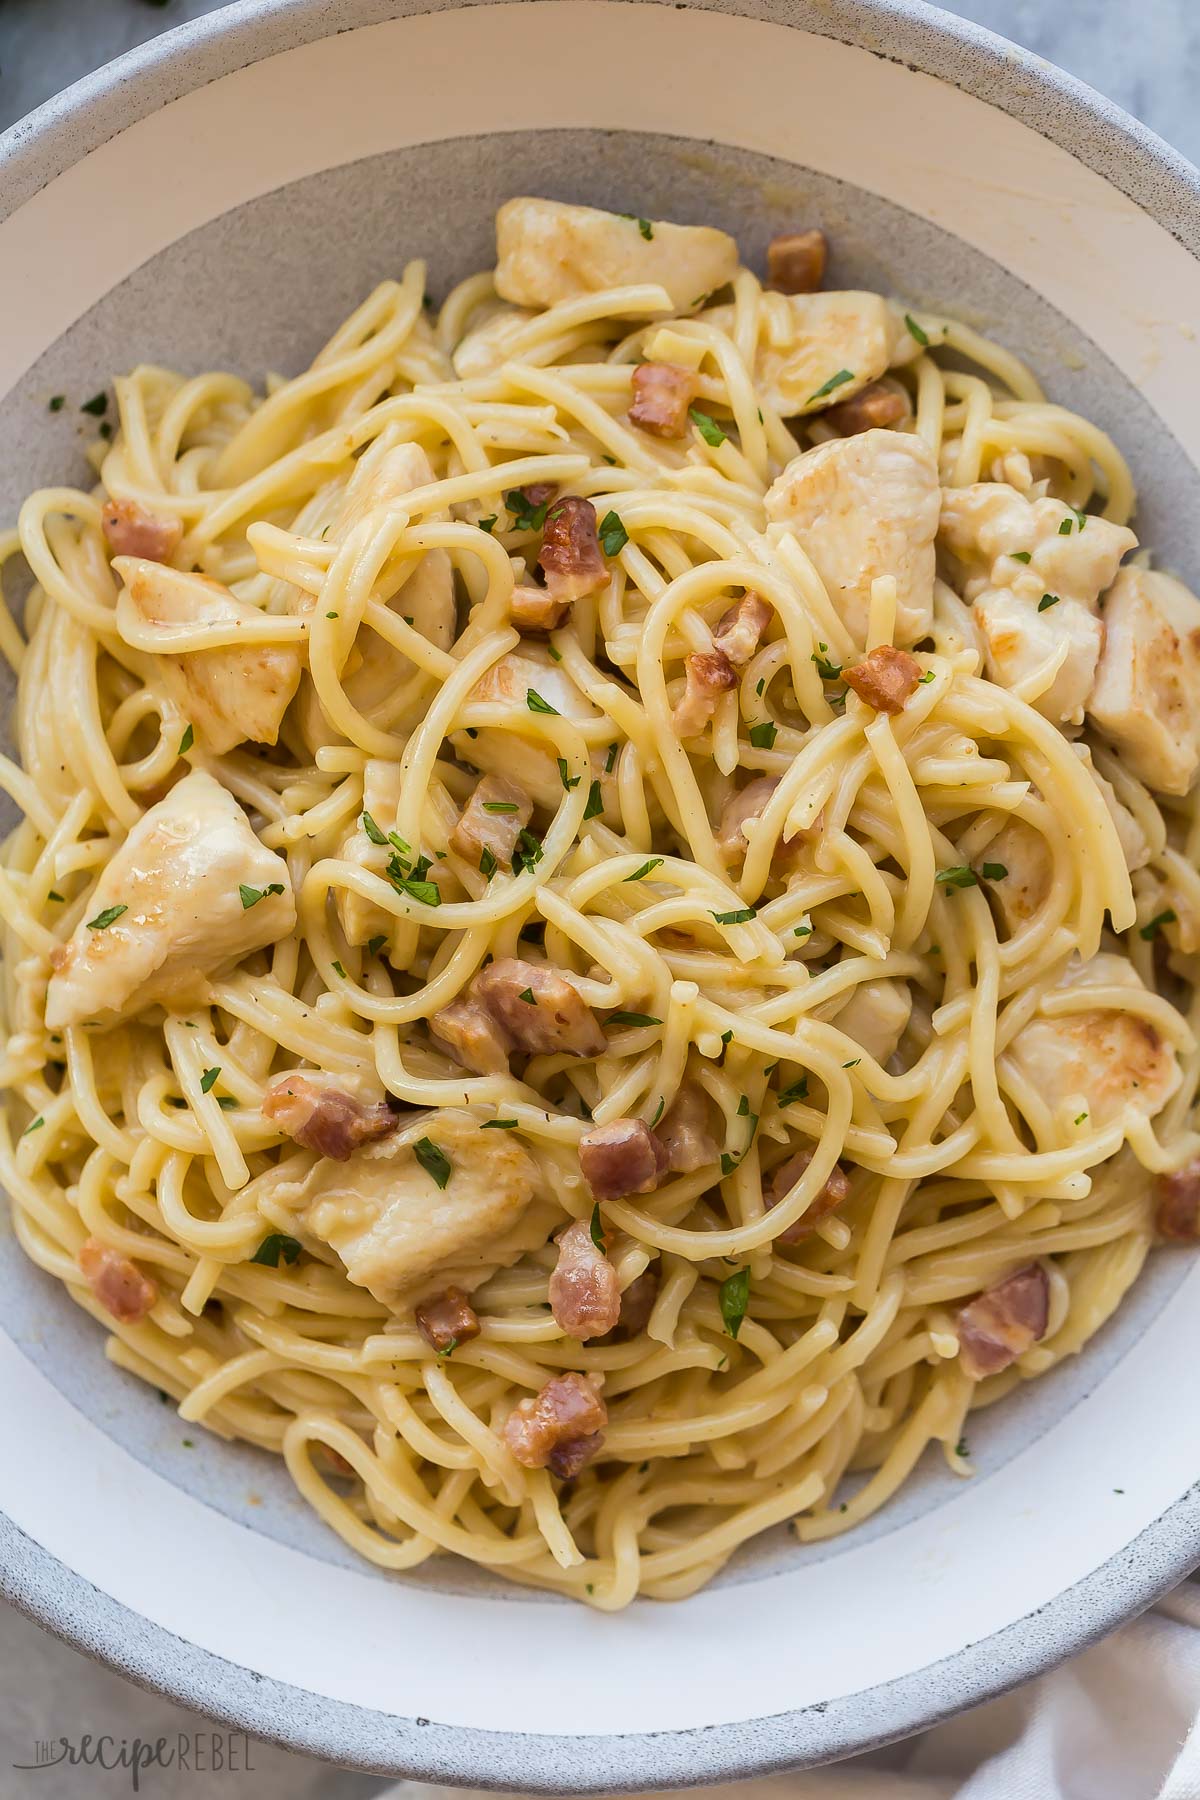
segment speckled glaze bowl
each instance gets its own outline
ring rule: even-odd
[[[538,0],[479,6],[451,0],[246,0],[169,34],[75,87],[0,139],[0,518],[34,486],[82,476],[77,403],[134,361],[295,371],[373,282],[416,253],[428,256],[434,292],[490,260],[492,211],[505,196],[529,191],[728,228],[752,261],[777,229],[823,222],[834,245],[833,283],[874,286],[956,311],[1030,357],[1051,392],[1112,431],[1140,478],[1140,531],[1161,561],[1200,578],[1191,523],[1200,511],[1200,176],[1117,109],[1042,62],[914,0]],[[1200,1353],[1200,1272],[1184,1254],[1161,1253],[1085,1355],[972,1422],[976,1479],[959,1483],[929,1459],[893,1506],[853,1538],[801,1550],[782,1533],[749,1549],[709,1591],[675,1607],[640,1604],[616,1619],[498,1585],[448,1562],[396,1579],[359,1564],[309,1515],[272,1459],[189,1430],[147,1389],[105,1363],[99,1331],[23,1259],[7,1229],[0,1231],[1,1538],[6,1593],[41,1622],[148,1686],[255,1733],[349,1764],[439,1781],[565,1794],[699,1783],[821,1762],[912,1731],[1046,1668],[1150,1603],[1200,1555],[1190,1372]]]

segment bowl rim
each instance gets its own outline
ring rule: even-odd
[[[486,1731],[387,1714],[306,1692],[188,1643],[108,1597],[0,1515],[0,1595],[44,1628],[148,1690],[267,1741],[345,1766],[439,1783],[550,1794],[613,1793],[743,1779],[824,1763],[906,1736],[1042,1673],[1150,1605],[1194,1568],[1200,1536],[1200,1481],[1119,1553],[1029,1616],[958,1652],[873,1689],[763,1718],[698,1729],[580,1738]],[[828,37],[931,76],[1003,110],[1107,180],[1200,260],[1200,171],[1151,131],[1076,78],[978,25],[918,0],[682,0],[688,8],[738,14]],[[337,33],[405,16],[485,3],[489,0],[236,0],[168,31],[79,80],[0,135],[0,222],[97,147],[167,102],[269,56]],[[680,5],[680,0],[637,0],[640,4]]]

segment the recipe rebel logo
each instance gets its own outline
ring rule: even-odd
[[[141,1793],[143,1776],[152,1770],[176,1770],[203,1776],[254,1773],[253,1740],[240,1732],[200,1731],[160,1736],[153,1740],[86,1734],[74,1739],[64,1736],[36,1741],[33,1760],[11,1763],[13,1770],[32,1772],[61,1767],[128,1771],[132,1793]]]

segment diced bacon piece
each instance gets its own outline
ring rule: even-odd
[[[609,1200],[653,1191],[668,1166],[667,1152],[644,1121],[634,1118],[620,1118],[590,1130],[581,1137],[579,1145],[580,1166],[595,1200]]]
[[[111,551],[116,555],[129,556],[157,562],[167,562],[182,541],[183,527],[179,519],[151,511],[132,498],[119,498],[106,501],[101,514],[102,531]]]
[[[1104,609],[1105,639],[1086,711],[1094,723],[1115,746],[1123,765],[1150,786],[1179,797],[1188,793],[1200,768],[1200,602],[1181,582],[1161,573],[1132,568],[1120,571],[1106,598]]]
[[[439,1295],[421,1303],[415,1310],[416,1323],[421,1334],[437,1354],[445,1354],[480,1335],[480,1322],[466,1294],[459,1287],[451,1286]]]
[[[80,1249],[78,1260],[81,1271],[94,1296],[113,1318],[122,1323],[139,1323],[150,1311],[158,1300],[158,1287],[128,1257],[90,1236]]]
[[[548,589],[531,584],[520,583],[514,585],[510,605],[510,617],[514,626],[521,632],[548,631],[556,629],[563,623],[569,613],[569,603],[555,599]]]
[[[900,714],[920,683],[922,673],[921,666],[908,652],[889,645],[879,645],[859,662],[843,669],[843,680],[868,705],[877,711],[893,715]]]
[[[477,869],[483,852],[488,850],[500,866],[509,868],[521,830],[529,825],[533,809],[531,800],[521,787],[503,775],[487,774],[479,781],[449,839],[449,847]]]
[[[771,619],[773,610],[763,598],[753,591],[747,591],[742,598],[726,611],[718,622],[713,642],[715,651],[725,656],[735,668],[740,668],[748,662],[758,648],[761,637]]]
[[[696,737],[712,718],[719,695],[736,687],[738,679],[734,666],[719,649],[708,652],[695,652],[685,657],[685,690],[672,715],[673,728],[680,738]]]
[[[808,1236],[819,1222],[844,1202],[849,1193],[849,1182],[842,1168],[836,1163],[826,1182],[802,1215],[774,1241],[793,1245]],[[813,1151],[806,1149],[796,1153],[775,1170],[763,1195],[765,1207],[772,1209],[797,1185],[811,1162]]]
[[[732,281],[739,264],[735,239],[714,228],[632,218],[592,208],[532,197],[514,197],[497,210],[495,287],[502,300],[539,309],[582,295],[633,284],[654,283],[665,288],[675,309],[688,312],[704,296]]]
[[[824,417],[834,430],[843,437],[852,436],[871,429],[894,428],[911,416],[911,407],[907,394],[897,382],[884,379],[871,383],[852,398],[828,409]]]
[[[818,228],[811,228],[798,233],[781,235],[771,240],[767,248],[767,278],[769,287],[784,294],[807,294],[819,291],[824,277],[827,259],[827,242],[824,232]]]
[[[606,1047],[605,1037],[593,1013],[567,978],[553,967],[505,957],[482,969],[471,984],[471,997],[485,1007],[518,1049],[533,1054],[563,1053],[583,1057],[600,1056]]]
[[[508,1074],[508,1058],[514,1046],[513,1040],[489,1010],[477,1001],[469,998],[454,1001],[434,1014],[429,1021],[431,1031],[448,1049],[461,1066],[479,1075]]]
[[[657,1129],[656,1135],[665,1153],[667,1169],[675,1173],[691,1173],[717,1162],[721,1150],[711,1130],[711,1111],[707,1095],[697,1082],[685,1080],[680,1086],[673,1102]]]
[[[541,547],[537,559],[545,574],[547,590],[553,600],[568,605],[604,585],[608,577],[607,567],[598,545],[596,510],[589,500],[575,496],[566,496],[551,507],[546,516]]]
[[[698,389],[695,370],[671,363],[642,363],[634,369],[632,381],[634,399],[628,411],[629,422],[658,437],[679,438],[686,433],[689,409]]]
[[[566,1335],[581,1341],[607,1334],[618,1324],[621,1308],[621,1296],[616,1268],[594,1243],[588,1222],[576,1221],[557,1238],[558,1260],[549,1281],[548,1294],[554,1318]]]
[[[1032,1262],[980,1294],[958,1312],[959,1366],[968,1378],[976,1381],[1003,1371],[1045,1334],[1049,1313],[1049,1279],[1043,1266]]]
[[[622,1341],[638,1335],[646,1328],[656,1303],[660,1284],[660,1277],[657,1265],[652,1264],[630,1283],[621,1295],[619,1317],[614,1334]]]
[[[398,1116],[386,1102],[367,1105],[340,1089],[295,1073],[280,1077],[265,1093],[261,1109],[264,1116],[301,1146],[336,1161],[347,1161],[362,1144],[375,1142],[391,1133],[398,1125]]]
[[[520,494],[531,510],[535,510],[553,499],[557,492],[557,484],[552,482],[532,482],[515,491]]]
[[[599,1387],[599,1378],[570,1371],[550,1379],[536,1396],[519,1401],[503,1424],[503,1437],[515,1460],[523,1467],[535,1469],[548,1466],[560,1479],[571,1479],[595,1454],[602,1444],[602,1431],[609,1417]]]
[[[1156,1182],[1157,1202],[1155,1217],[1156,1229],[1161,1237],[1178,1242],[1200,1242],[1200,1158],[1194,1158],[1178,1170],[1159,1175]]]

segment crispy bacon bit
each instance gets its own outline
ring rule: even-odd
[[[417,1328],[436,1353],[443,1354],[479,1336],[481,1328],[478,1317],[464,1292],[458,1287],[450,1286],[440,1295],[417,1305],[415,1312]]]
[[[515,584],[510,603],[510,615],[513,625],[521,632],[548,631],[556,629],[563,623],[569,613],[569,603],[555,599],[548,589],[531,584]]]
[[[849,1182],[843,1169],[836,1163],[825,1184],[806,1209],[775,1241],[785,1244],[794,1244],[806,1238],[819,1222],[844,1202],[849,1193]],[[800,1180],[812,1160],[812,1151],[806,1149],[795,1154],[774,1171],[764,1195],[764,1203],[769,1210],[777,1205]]]
[[[489,851],[498,864],[506,868],[510,865],[520,832],[529,824],[533,810],[532,801],[519,785],[502,774],[487,774],[477,784],[449,840],[449,848],[477,869],[484,850]]]
[[[920,683],[922,674],[921,665],[907,651],[888,645],[881,645],[872,650],[863,660],[843,670],[843,679],[863,701],[877,711],[893,715],[899,714]]]
[[[581,497],[567,496],[552,506],[546,516],[541,547],[537,559],[545,574],[547,590],[553,600],[568,605],[604,585],[608,578],[608,571],[598,543],[596,511],[591,502]]]
[[[179,546],[183,535],[181,520],[152,512],[133,499],[111,499],[104,504],[101,515],[102,531],[111,550],[115,555],[125,555],[165,563]]]
[[[767,252],[768,286],[782,293],[791,294],[812,293],[818,291],[824,278],[827,256],[827,241],[824,233],[817,227],[799,233],[779,236],[770,241]]]
[[[549,1282],[548,1294],[554,1318],[565,1334],[581,1341],[607,1334],[617,1325],[621,1311],[621,1295],[616,1268],[594,1243],[588,1223],[577,1220],[557,1238],[558,1260]]]
[[[757,650],[761,637],[772,616],[772,607],[755,592],[748,591],[719,620],[714,637],[714,649],[724,655],[737,669],[746,664]]]
[[[595,1454],[602,1444],[602,1431],[609,1416],[599,1389],[598,1378],[571,1372],[551,1378],[536,1396],[519,1401],[504,1423],[502,1435],[515,1460],[526,1469],[547,1467],[562,1480],[573,1478]]]
[[[683,1081],[671,1106],[657,1129],[657,1134],[667,1159],[667,1168],[674,1173],[691,1173],[717,1162],[720,1147],[712,1133],[708,1098],[702,1087],[694,1081]]]
[[[481,970],[471,985],[470,995],[491,1014],[518,1049],[534,1054],[563,1053],[583,1057],[600,1055],[607,1044],[596,1018],[572,984],[555,968],[514,958],[503,958]]]
[[[686,690],[674,709],[672,720],[674,730],[680,738],[694,738],[712,718],[719,695],[736,687],[738,679],[734,666],[722,651],[716,650],[689,654],[685,659]]]
[[[1171,1241],[1184,1242],[1200,1242],[1200,1158],[1196,1158],[1175,1171],[1158,1176],[1156,1184],[1158,1199],[1155,1218],[1156,1227],[1160,1236]]]
[[[149,1313],[158,1300],[158,1287],[128,1257],[90,1236],[79,1250],[78,1262],[85,1279],[96,1299],[120,1323],[138,1323]]]
[[[1049,1281],[1045,1269],[1038,1263],[1030,1263],[980,1294],[958,1312],[959,1362],[962,1371],[973,1381],[1001,1372],[1045,1334],[1049,1312]]]
[[[660,1282],[658,1265],[652,1264],[630,1283],[621,1296],[619,1317],[613,1335],[616,1340],[625,1341],[640,1334],[646,1328],[657,1300]]]
[[[633,374],[633,402],[628,411],[629,422],[654,435],[665,438],[678,438],[686,434],[688,411],[698,389],[695,370],[669,363],[642,363],[635,368]]]
[[[579,1142],[579,1158],[581,1169],[595,1200],[617,1199],[631,1194],[652,1192],[668,1166],[667,1155],[662,1145],[644,1121],[634,1118],[620,1118],[586,1132]]]
[[[469,998],[453,1001],[433,1015],[429,1021],[431,1031],[448,1049],[461,1066],[478,1075],[507,1074],[509,1067],[508,1058],[514,1046],[513,1040],[487,1008],[475,1000]]]
[[[389,1135],[397,1126],[397,1114],[384,1102],[366,1105],[338,1088],[323,1085],[296,1073],[279,1078],[267,1091],[262,1102],[262,1114],[301,1146],[336,1161],[347,1161],[358,1147]]]
[[[898,383],[882,380],[871,383],[851,398],[827,409],[823,417],[840,436],[851,436],[871,429],[894,427],[911,416],[911,407],[907,395]]]

